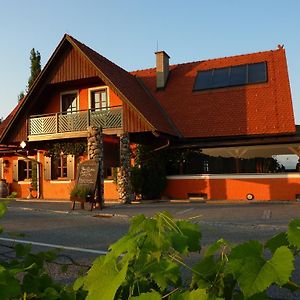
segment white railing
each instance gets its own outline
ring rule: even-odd
[[[122,128],[122,107],[109,107],[104,109],[98,110],[90,110],[73,112],[73,113],[66,112],[51,114],[30,116],[28,124],[28,129],[29,135],[36,135],[51,134],[69,132],[83,131],[87,130],[87,127],[90,126],[102,127],[103,129],[112,128]]]

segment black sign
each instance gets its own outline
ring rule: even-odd
[[[99,162],[95,160],[89,160],[79,164],[77,176],[77,187],[90,189],[91,191],[95,191],[98,180],[99,166]]]

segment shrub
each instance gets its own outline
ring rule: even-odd
[[[89,195],[92,195],[93,193],[93,191],[87,187],[84,187],[75,185],[72,189],[70,193],[71,198],[76,197],[84,199]]]

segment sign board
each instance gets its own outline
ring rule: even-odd
[[[87,188],[93,191],[95,191],[98,180],[99,166],[99,162],[95,160],[89,160],[83,162],[79,164],[77,175],[77,187],[82,188]]]

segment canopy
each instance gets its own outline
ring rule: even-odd
[[[245,146],[228,147],[210,148],[206,148],[202,149],[202,153],[211,156],[220,157],[218,156],[225,157],[246,158],[265,157],[265,158],[274,156],[275,155],[288,155],[293,154],[300,155],[300,143],[296,143],[292,144],[279,144],[267,145]]]

